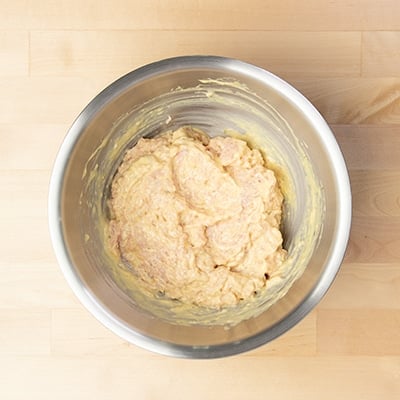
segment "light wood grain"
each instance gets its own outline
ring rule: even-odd
[[[383,310],[400,309],[400,269],[398,263],[384,263],[380,264],[368,263],[344,263],[341,267],[337,277],[332,286],[320,304],[319,309],[332,309],[355,310],[361,309],[368,310]]]
[[[35,31],[31,33],[30,57],[32,76],[90,76],[97,74],[112,76],[121,75],[146,63],[159,59],[188,54],[215,54],[236,58],[253,63],[286,77],[321,77],[360,76],[360,60],[361,34],[357,32],[322,32],[318,34],[311,32],[279,32],[257,31],[137,31]]]
[[[51,324],[51,351],[53,355],[60,356],[76,356],[80,357],[95,356],[100,356],[108,357],[116,355],[123,356],[146,356],[145,351],[125,342],[103,326],[99,324],[97,320],[86,311],[81,308],[57,308],[52,311]]]
[[[47,221],[46,217],[27,217],[22,215],[17,217],[10,216],[0,217],[0,226],[7,229],[2,231],[2,235],[0,245],[1,262],[10,265],[22,262],[48,262],[54,259],[53,251],[51,247]]]
[[[250,398],[257,399],[267,397],[280,400],[294,398],[308,399],[320,398],[318,394],[329,400],[361,398],[367,400],[375,400],[382,397],[395,399],[400,389],[399,370],[400,357],[343,357],[337,356],[315,357],[264,357],[234,357],[229,359],[197,362],[156,357],[143,354],[139,357],[38,357],[11,357],[3,358],[3,362],[8,366],[0,376],[0,384],[4,395],[8,399],[21,399],[27,394],[35,393],[39,399],[52,399],[56,392],[58,399],[85,398],[92,395],[101,400],[122,397],[145,399],[173,398],[181,400],[186,399],[189,394],[192,399],[203,399],[217,395],[222,398],[237,399]]]
[[[400,217],[374,217],[376,216],[363,217],[353,216],[350,239],[345,258],[346,262],[371,263],[393,263],[398,262],[400,255]]]
[[[21,124],[69,124],[74,120],[83,108],[96,94],[110,82],[106,79],[94,78],[90,79],[77,76],[64,78],[48,77],[0,77],[0,124],[6,124],[11,125],[17,122]]]
[[[33,309],[46,312],[53,309],[64,308],[78,308],[82,307],[67,284],[54,257],[51,262],[45,262],[40,260],[30,259],[28,261],[0,260],[0,310],[4,309],[11,310],[16,316],[21,315],[21,319],[25,315],[25,311]],[[37,344],[32,339],[32,347]]]
[[[0,169],[9,171],[50,170],[55,160],[57,152],[67,132],[69,126],[72,122],[70,121],[66,124],[49,124],[45,122],[37,124],[23,123],[24,116],[20,117],[18,123],[0,124],[0,147],[1,151],[0,164]],[[42,148],[46,148],[48,151],[44,152]]]
[[[317,316],[317,312],[312,312],[303,320],[291,330],[287,332],[269,344],[249,353],[244,356],[257,357],[284,356],[315,356],[317,353],[317,329],[316,331]]]
[[[9,171],[0,170],[0,185],[2,189],[3,196],[0,197],[0,219],[23,218],[28,218],[47,217],[47,200],[48,192],[49,172],[40,170],[16,170],[11,175]]]
[[[29,67],[29,33],[25,31],[18,32],[0,31],[0,52],[1,56],[0,71],[0,76],[24,76],[28,75]]]
[[[17,313],[12,309],[8,309],[0,308],[0,352],[2,355],[31,356],[50,355],[51,314],[50,310],[32,309],[28,308]]]
[[[400,349],[398,335],[400,328],[400,309],[394,310],[380,310],[360,309],[354,310],[339,309],[335,310],[318,310],[317,335],[318,341],[317,346],[319,354],[331,354],[379,356],[386,355],[400,355]]]
[[[289,0],[221,0],[110,1],[102,0],[0,0],[0,399],[110,399],[123,398],[146,399],[261,399],[378,399],[397,400],[400,396],[400,4],[397,0],[310,0],[305,2]],[[329,122],[341,148],[350,173],[353,201],[353,220],[350,241],[344,262],[333,285],[317,308],[295,327],[268,345],[235,357],[201,362],[166,358],[128,344],[105,328],[83,308],[66,283],[52,250],[47,224],[47,198],[50,173],[59,147],[70,125],[85,105],[102,89],[120,76],[139,66],[164,57],[196,53],[224,55],[245,60],[265,68],[286,79],[307,96]]]
[[[350,177],[352,189],[353,203],[353,214],[356,216],[374,216],[372,217],[387,216],[400,217],[400,170],[383,170],[379,171],[361,170],[350,170]]]
[[[316,80],[309,79],[297,80],[290,80],[293,85],[309,98],[330,124],[400,124],[400,78],[381,77],[373,78],[322,79]]]
[[[363,32],[362,61],[362,76],[393,76],[400,77],[400,31],[386,31],[384,32]]]
[[[21,0],[14,2],[1,1],[3,29],[63,29],[84,30],[89,29],[104,30],[150,29],[167,30],[252,30],[301,31],[338,31],[400,29],[400,22],[398,18],[398,4],[396,0],[361,0],[356,2],[351,0],[308,0],[306,4],[291,0],[248,0],[245,4],[240,0],[225,0],[221,1],[205,0],[201,1],[191,0],[149,0],[145,2],[116,0],[111,3],[106,0],[89,0],[82,2],[78,0],[62,0],[55,2],[48,0]]]
[[[370,171],[381,170],[392,170],[396,171],[400,170],[400,125],[380,124],[382,125],[337,125],[331,126],[334,132],[345,158],[348,168]]]

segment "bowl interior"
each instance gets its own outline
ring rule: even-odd
[[[186,62],[160,63],[129,74],[101,93],[84,111],[73,125],[60,153],[64,152],[64,162],[59,194],[60,200],[59,209],[63,242],[69,261],[63,268],[68,269],[76,291],[84,292],[86,306],[106,325],[129,341],[166,354],[200,357],[211,357],[235,353],[255,347],[272,339],[289,328],[303,317],[315,304],[330,284],[339,266],[344,250],[338,238],[349,233],[340,229],[343,212],[339,186],[349,184],[341,177],[343,160],[331,133],[321,117],[306,100],[287,84],[270,74],[235,61],[194,63],[190,60]],[[225,324],[234,323],[250,312],[248,307],[239,308],[232,312],[212,315],[200,313],[191,316],[198,324],[192,325],[186,320],[175,319],[180,307],[154,305],[150,314],[142,298],[117,278],[104,244],[104,231],[107,215],[107,199],[111,180],[126,149],[130,147],[142,136],[150,137],[183,125],[193,125],[212,135],[219,135],[234,132],[265,151],[268,159],[272,160],[282,180],[286,198],[283,227],[285,240],[284,247],[288,250],[294,270],[305,271],[298,280],[296,274],[286,277],[291,287],[285,295],[270,307],[271,299],[261,301],[250,306],[258,310],[257,315],[227,328]],[[280,286],[283,281],[277,280],[274,284]],[[213,322],[204,326],[203,321]]]

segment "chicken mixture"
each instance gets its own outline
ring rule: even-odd
[[[268,168],[259,150],[250,148],[244,140],[228,137],[210,137],[196,129],[186,127],[149,139],[140,139],[136,145],[127,152],[113,180],[109,204],[111,215],[109,226],[110,243],[119,256],[130,268],[146,289],[157,295],[162,295],[189,304],[213,308],[232,306],[253,296],[261,290],[268,290],[268,281],[279,268],[286,258],[286,252],[282,247],[282,235],[280,231],[283,198],[274,172]]]

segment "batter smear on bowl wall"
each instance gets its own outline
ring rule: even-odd
[[[244,140],[219,136],[211,138],[202,131],[189,127],[183,127],[151,139],[142,138],[133,148],[127,151],[112,183],[109,205],[111,216],[109,224],[109,239],[114,252],[125,262],[147,290],[189,304],[218,309],[228,306],[233,306],[256,295],[260,290],[268,290],[268,282],[286,259],[287,253],[282,247],[281,221],[283,197],[274,172],[268,168],[259,150],[250,148]]]

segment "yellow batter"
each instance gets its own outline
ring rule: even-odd
[[[187,127],[150,139],[140,139],[136,146],[127,152],[113,181],[110,205],[112,216],[109,227],[112,246],[149,290],[186,303],[215,308],[234,305],[241,301],[249,298],[266,286],[286,258],[286,251],[282,249],[282,236],[279,228],[281,219],[283,198],[273,171],[267,168],[260,151],[249,148],[245,141],[229,137],[210,138],[202,132]]]

